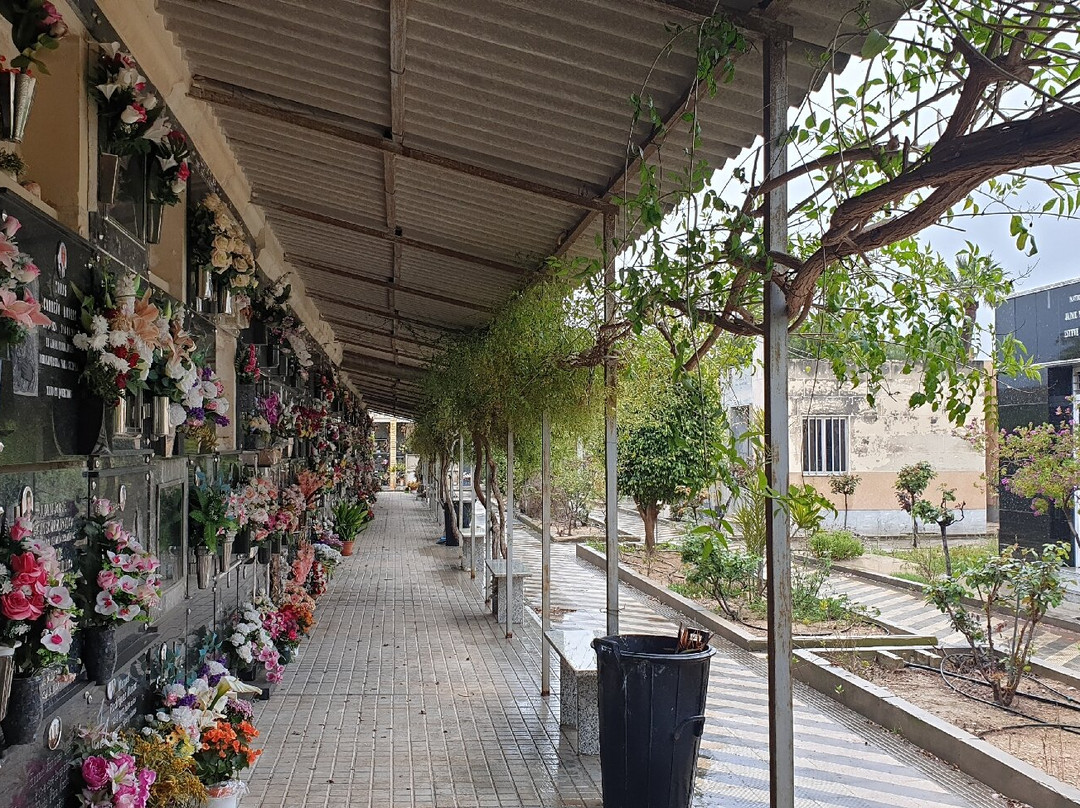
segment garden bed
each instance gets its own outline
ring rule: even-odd
[[[1080,804],[1080,735],[1034,726],[1016,727],[1030,722],[1003,709],[968,698],[950,687],[937,670],[916,669],[903,664],[900,657],[935,667],[931,654],[924,650],[896,647],[887,652],[872,650],[797,652],[796,677],[887,729],[898,732],[914,744],[952,764],[1006,796],[1040,808],[1063,808]],[[1080,700],[1080,682],[1056,669],[1023,686],[1012,707],[1046,722],[1080,726],[1080,712],[1063,707],[1038,703],[1028,695],[1043,695],[1064,701],[1063,695]],[[989,700],[990,688],[954,679],[951,684]]]
[[[688,618],[742,648],[753,651],[762,651],[767,649],[767,635],[763,630],[727,619],[705,604],[694,600],[669,588],[669,583],[644,574],[633,568],[635,554],[627,553],[620,560],[619,576],[621,580],[683,614]],[[804,635],[793,637],[794,646],[800,648],[845,648],[883,646],[933,646],[937,641],[935,637],[928,635],[917,635],[908,629],[894,625],[875,617],[867,617],[859,630],[852,630],[851,623],[845,623],[846,632],[829,633],[824,626],[819,634],[813,627],[802,626],[797,629]],[[599,567],[605,567],[605,555],[584,544],[578,544],[576,549],[578,558]],[[661,569],[654,560],[652,571]]]

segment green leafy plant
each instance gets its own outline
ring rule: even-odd
[[[25,172],[27,165],[19,155],[13,152],[5,150],[0,150],[0,172],[8,173],[17,180]]]
[[[831,476],[829,483],[831,492],[836,495],[843,497],[843,501],[844,517],[843,526],[846,530],[848,526],[849,498],[854,495],[861,479],[858,475],[847,473]]]
[[[357,535],[366,529],[370,520],[373,515],[370,508],[367,504],[350,502],[342,500],[335,505],[333,511],[335,531],[342,541],[354,541]]]
[[[951,555],[947,535],[948,527],[964,519],[964,502],[957,502],[954,490],[942,485],[940,502],[936,505],[928,500],[920,499],[916,504],[914,514],[924,522],[935,522],[939,527],[945,565],[945,574],[951,577],[953,572]]]
[[[692,567],[685,578],[690,586],[708,592],[717,602],[728,616],[735,620],[742,620],[742,611],[746,604],[760,598],[761,582],[758,573],[762,561],[760,557],[743,551],[722,546],[715,546],[707,549],[704,540],[697,536],[691,536],[684,544],[681,555],[682,561]]]
[[[915,464],[904,466],[899,471],[894,485],[900,508],[910,514],[912,522],[913,547],[918,547],[918,520],[921,510],[920,502],[923,493],[936,474],[929,463],[924,461]]]
[[[992,689],[995,702],[1004,706],[1011,705],[1024,673],[1028,670],[1037,628],[1049,609],[1062,603],[1065,592],[1060,573],[1062,564],[1069,554],[1068,547],[1063,544],[1046,546],[1041,553],[1013,546],[969,569],[962,576],[938,578],[924,589],[927,600],[945,614],[956,631],[964,635],[969,645],[976,668]],[[965,599],[975,599],[981,604],[977,611],[972,611],[964,604]]]
[[[213,483],[205,480],[192,488],[194,502],[190,504],[190,519],[202,527],[202,544],[212,552],[216,552],[218,548],[219,533],[237,529],[237,523],[229,517],[228,499],[230,492],[229,487],[220,481]]]
[[[816,558],[825,558],[833,560],[844,560],[862,556],[865,550],[864,546],[861,540],[851,532],[846,530],[820,530],[811,535],[809,542],[809,549]]]

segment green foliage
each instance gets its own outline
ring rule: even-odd
[[[808,483],[801,485],[791,485],[787,494],[783,499],[783,503],[788,514],[793,536],[813,533],[819,530],[827,512],[835,516],[837,511],[830,501],[812,485]]]
[[[342,500],[335,505],[333,510],[334,524],[334,529],[341,541],[353,541],[359,533],[366,529],[372,516],[370,506],[365,503],[353,502]]]
[[[1012,431],[1003,431],[998,446],[1002,486],[1012,494],[1031,500],[1033,512],[1044,516],[1052,507],[1070,514],[1075,506],[1077,492],[1080,488],[1080,443],[1075,422],[1063,416],[1060,422],[1020,427]],[[1066,519],[1070,529],[1076,534],[1072,519]]]
[[[553,453],[552,480],[552,517],[560,535],[569,535],[577,525],[586,525],[591,504],[602,492],[602,470],[586,456],[579,460],[573,453],[565,451],[559,454]]]
[[[809,548],[812,554],[818,558],[827,558],[833,560],[846,560],[864,555],[865,548],[861,540],[848,530],[821,530],[810,535]]]
[[[45,75],[49,74],[47,67],[37,54],[41,49],[54,50],[58,48],[60,40],[68,33],[68,27],[46,0],[0,0],[0,13],[11,25],[11,38],[19,54],[9,62],[12,68],[25,72],[32,68]]]
[[[929,483],[936,475],[929,463],[924,461],[915,464],[904,466],[899,471],[894,485],[900,508],[912,516],[913,546],[918,547],[918,527],[917,520],[924,511],[920,504],[922,495]]]
[[[944,574],[946,569],[943,552],[931,547],[892,551],[889,556],[914,564],[918,572],[901,574],[899,577],[925,584]],[[968,569],[982,564],[990,557],[998,554],[997,541],[988,540],[978,544],[963,544],[950,548],[950,558],[954,576],[963,576]]]
[[[927,600],[947,616],[954,629],[965,636],[980,674],[992,688],[995,702],[1004,706],[1011,705],[1022,677],[1029,667],[1036,630],[1050,608],[1060,605],[1065,593],[1060,574],[1061,565],[1070,553],[1065,545],[1046,546],[1041,553],[1013,546],[971,567],[958,577],[943,576],[924,589]],[[978,611],[971,611],[964,604],[964,599],[976,599],[980,604]],[[1011,616],[1002,619],[1002,611]]]
[[[761,557],[743,551],[722,547],[708,547],[700,537],[692,536],[684,544],[681,555],[683,562],[691,566],[686,578],[689,585],[709,593],[732,619],[740,620],[745,604],[760,599],[761,585],[758,572],[762,562]]]
[[[0,150],[0,172],[8,173],[17,180],[26,171],[27,165],[19,155],[13,152],[5,150]]]
[[[194,501],[189,504],[190,519],[202,527],[202,543],[213,553],[218,550],[219,531],[237,530],[237,523],[228,517],[228,499],[231,489],[221,481],[213,482],[204,479],[191,488]]]
[[[831,476],[829,481],[830,489],[832,493],[843,497],[844,517],[844,528],[847,528],[849,504],[849,497],[854,495],[861,480],[861,478],[857,475],[847,473]]]

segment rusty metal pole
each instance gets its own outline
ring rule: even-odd
[[[471,479],[470,494],[471,509],[470,532],[469,548],[470,564],[470,579],[476,579],[476,534],[477,512],[477,505],[475,493],[475,488],[478,482],[474,479]],[[475,469],[477,459],[473,458],[473,468]]]
[[[485,602],[489,601],[491,596],[490,587],[490,576],[486,562],[489,558],[493,557],[491,550],[492,544],[492,531],[490,519],[490,511],[492,502],[491,491],[491,474],[490,467],[485,457],[484,467],[485,471],[485,491],[484,495],[485,501],[485,524],[483,550],[483,556],[485,561],[484,570],[484,596]]]
[[[766,473],[768,486],[775,494],[768,501],[766,520],[768,587],[768,669],[770,761],[770,808],[794,808],[794,761],[792,675],[792,605],[790,548],[787,514],[781,502],[789,487],[788,327],[789,323],[786,297],[780,285],[770,278],[765,281],[765,411]],[[769,37],[764,42],[764,83],[765,117],[763,134],[766,178],[775,177],[787,172],[788,95],[787,42]],[[788,251],[787,185],[781,185],[765,194],[764,240],[769,253]]]
[[[541,427],[541,449],[542,453],[541,480],[541,494],[542,562],[541,566],[542,578],[542,595],[541,614],[542,618],[541,657],[541,696],[548,696],[550,692],[550,652],[546,638],[550,628],[550,593],[551,537],[551,432],[549,415],[546,411],[542,414]]]
[[[605,516],[607,635],[616,635],[619,631],[619,610],[618,569],[619,554],[618,537],[617,441],[616,398],[617,369],[614,354],[614,347],[610,346],[604,360],[605,416]],[[613,242],[615,234],[615,223],[614,212],[605,212],[603,219],[604,304],[605,324],[610,326],[615,320],[615,300],[614,295],[615,275]]]
[[[464,453],[464,442],[462,434],[458,433],[458,460],[457,477],[458,499],[456,518],[458,535],[462,538],[460,551],[462,560],[464,562],[464,550],[465,550],[463,538],[464,516],[463,473]],[[461,563],[459,568],[464,569],[464,564]]]
[[[513,578],[513,528],[515,508],[514,495],[514,435],[512,429],[508,429],[507,438],[506,508],[505,527],[507,548],[505,561],[506,565],[506,572],[504,592],[506,601],[503,606],[506,617],[506,638],[510,639],[513,635],[513,613],[514,609]]]

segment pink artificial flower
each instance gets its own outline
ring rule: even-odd
[[[67,654],[70,650],[72,638],[70,632],[59,630],[51,630],[45,632],[41,639],[42,645],[50,651],[62,654]]]
[[[46,0],[42,5],[42,10],[45,16],[42,20],[42,26],[51,26],[58,22],[62,22],[63,19],[53,3]]]
[[[5,237],[0,237],[0,265],[10,269],[14,261],[20,253],[19,248]]]
[[[20,543],[32,535],[32,530],[29,521],[29,516],[24,516],[15,520],[14,524],[10,530],[10,537],[13,542]]]
[[[103,590],[109,593],[114,593],[118,585],[119,578],[115,572],[111,570],[102,570],[98,573],[97,580],[98,586]]]
[[[17,260],[11,265],[10,273],[13,278],[20,283],[25,284],[29,284],[41,274],[39,269],[31,260],[24,260],[21,262]]]
[[[21,227],[21,224],[19,220],[13,216],[8,215],[5,220],[4,218],[2,232],[9,239],[14,237]]]
[[[92,756],[85,759],[82,764],[82,775],[84,780],[89,788],[94,791],[104,788],[109,778],[107,767],[107,762],[102,756]]]
[[[25,300],[20,301],[13,291],[0,289],[0,317],[6,317],[29,330],[36,326],[52,326],[52,321],[40,312],[40,308],[37,302],[29,291],[25,291]]]

